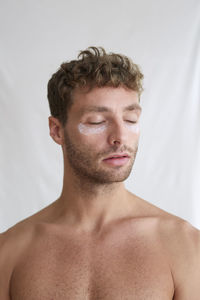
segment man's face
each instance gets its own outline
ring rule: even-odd
[[[67,162],[77,176],[86,179],[95,184],[109,184],[115,182],[123,182],[129,175],[133,166],[138,148],[139,134],[139,120],[141,112],[137,93],[131,90],[120,87],[116,88],[110,87],[104,87],[102,88],[93,88],[90,92],[86,93],[80,90],[74,93],[74,103],[69,110],[67,123],[64,129],[64,154]],[[128,154],[129,158],[118,158],[107,160],[103,160],[114,155],[118,155]],[[135,106],[139,106],[138,110]]]

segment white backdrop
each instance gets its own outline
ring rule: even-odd
[[[200,0],[100,0],[69,1],[63,0],[17,0],[3,0],[0,9],[0,37],[1,41],[0,52],[0,138],[0,228],[1,232],[23,219],[36,212],[57,199],[61,193],[63,173],[62,151],[60,146],[54,143],[49,135],[48,122],[49,111],[46,88],[49,78],[57,69],[61,62],[76,58],[79,51],[91,46],[103,46],[106,50],[120,53],[130,56],[141,68],[145,76],[144,84],[145,90],[141,99],[142,112],[141,119],[141,134],[138,152],[131,176],[125,183],[126,187],[135,194],[167,211],[187,220],[195,227],[200,228],[200,81]]]

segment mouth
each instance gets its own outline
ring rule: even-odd
[[[121,166],[127,163],[129,159],[130,158],[128,154],[123,154],[125,155],[113,155],[103,160],[103,162],[105,162],[107,164],[115,166]]]
[[[124,157],[129,158],[129,155],[125,153],[126,154],[114,154],[104,159],[104,160],[111,159],[119,159],[124,158],[126,158]]]

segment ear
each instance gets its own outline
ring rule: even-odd
[[[49,116],[48,121],[49,119],[49,123],[50,135],[55,142],[60,145],[64,144],[63,143],[63,128],[59,120],[56,118],[52,116]]]

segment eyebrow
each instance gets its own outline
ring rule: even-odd
[[[88,107],[83,107],[81,110],[81,115],[82,115],[89,112],[112,112],[112,109],[108,108],[110,107],[100,106],[86,106]],[[141,106],[139,104],[135,103],[134,104],[127,106],[123,108],[123,112],[128,111],[140,111],[141,113],[142,109]]]

